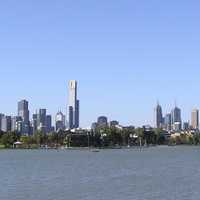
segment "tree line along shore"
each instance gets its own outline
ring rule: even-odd
[[[144,146],[167,145],[200,145],[200,134],[179,133],[169,134],[161,129],[154,129],[146,130],[143,128],[129,128],[121,130],[113,127],[114,128],[106,128],[89,131],[84,130],[80,132],[73,131],[73,132],[69,130],[65,131],[61,130],[57,132],[52,132],[48,134],[39,131],[32,135],[21,135],[16,132],[0,132],[0,149],[12,148],[16,148],[35,149],[47,147],[48,148],[75,147],[82,148],[86,147],[103,148],[131,147],[138,146]]]

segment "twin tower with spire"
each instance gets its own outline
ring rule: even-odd
[[[175,130],[177,131],[181,130],[182,126],[181,109],[177,107],[176,102],[174,109],[172,109],[171,113],[167,113],[163,118],[163,113],[161,105],[157,101],[157,105],[155,109],[155,124],[156,128],[161,128],[165,129],[169,131],[171,130]]]

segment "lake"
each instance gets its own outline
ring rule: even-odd
[[[200,198],[200,147],[186,146],[170,147],[162,146],[158,147],[145,148],[141,151],[138,149],[102,150],[98,153],[87,151],[71,150],[0,150],[0,200],[95,200],[196,200]]]

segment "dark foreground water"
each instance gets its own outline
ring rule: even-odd
[[[25,150],[11,151],[13,150],[0,151],[0,200],[147,200],[196,200],[200,199],[200,147],[155,147],[140,151],[136,149],[130,150],[102,150],[98,153],[86,151],[65,151]]]

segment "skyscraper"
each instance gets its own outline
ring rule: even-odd
[[[65,129],[65,117],[61,111],[60,111],[56,114],[55,121],[56,127],[56,131],[63,130]]]
[[[69,81],[69,94],[68,111],[68,115],[69,129],[78,128],[79,126],[79,100],[77,98],[77,81],[73,80]]]
[[[29,123],[29,112],[28,105],[28,101],[24,100],[23,100],[19,102],[18,103],[18,116],[20,116],[22,118],[23,122],[28,123]]]
[[[29,125],[30,127],[29,118],[29,112],[28,105],[28,101],[24,100],[20,100],[22,101],[18,102],[18,116],[22,118],[22,134],[29,134]]]
[[[162,128],[163,122],[162,107],[158,104],[160,103],[158,103],[155,109],[155,116],[156,124],[156,128]]]
[[[171,114],[172,113],[169,113],[165,115],[164,123],[165,125],[165,129],[168,131],[170,131],[172,126],[171,127],[172,123],[171,121],[172,121],[171,117],[172,119]]]
[[[38,124],[37,122],[38,128],[38,130],[43,131],[41,132],[46,133],[46,109],[39,109],[38,120]]]
[[[183,125],[183,129],[184,131],[188,131],[190,127],[189,126],[189,122],[184,122]]]
[[[37,131],[38,127],[38,120],[39,118],[37,112],[34,114],[33,113],[32,120],[32,132],[34,135]]]
[[[91,128],[94,132],[98,126],[98,123],[97,122],[93,122],[91,126]]]
[[[51,115],[47,115],[46,118],[46,132],[49,133],[52,131],[52,116]]]
[[[0,113],[0,132],[2,129],[2,119],[4,116],[4,114]]]
[[[11,118],[11,131],[23,132],[22,131],[22,127],[19,126],[22,125],[22,118],[19,116],[15,116]]]
[[[172,125],[175,130],[175,126],[176,124],[176,129],[177,131],[177,127],[179,123],[179,131],[181,128],[182,124],[181,113],[181,109],[179,109],[176,105],[175,107],[172,111],[172,115],[171,113],[172,117]]]
[[[1,122],[1,130],[5,132],[7,132],[11,131],[11,116],[3,116]]]
[[[199,110],[198,109],[194,109],[192,110],[191,119],[191,125],[193,129],[199,129]]]

